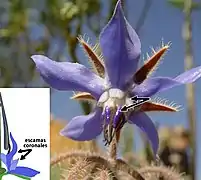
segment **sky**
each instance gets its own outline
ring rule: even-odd
[[[182,11],[175,8],[170,5],[164,0],[153,0],[149,13],[144,25],[141,30],[140,35],[141,42],[142,46],[142,56],[152,52],[150,47],[157,47],[161,45],[162,39],[164,43],[172,42],[171,48],[165,56],[161,64],[155,74],[155,76],[163,76],[174,77],[178,75],[184,71],[184,53],[185,49],[184,42],[181,35],[183,22],[184,18]],[[187,113],[187,109],[185,95],[185,86],[179,86],[165,92],[158,94],[159,97],[164,98],[182,105],[183,110],[179,112],[175,113],[155,113],[149,114],[153,121],[159,123],[162,127],[162,125],[173,126],[177,124],[181,124],[186,127],[188,126]],[[51,111],[54,116],[66,120],[71,120],[72,117],[82,114],[82,110],[77,102],[69,99],[73,92],[63,92],[55,91],[52,96],[51,107]],[[201,11],[197,11],[192,14],[193,20],[193,39],[194,67],[201,65],[201,55],[200,51],[201,43],[201,38],[200,34],[201,30]],[[128,0],[127,3],[128,20],[131,25],[134,28],[143,6],[144,1],[136,0]],[[201,92],[201,79],[198,79],[195,84],[196,119],[197,121],[197,137],[201,137],[201,131],[198,130],[201,129],[201,113],[200,109],[201,105],[201,96],[199,92]],[[201,147],[197,142],[198,150],[198,164],[197,168],[201,166]],[[81,59],[86,58],[84,54],[80,48],[77,53]],[[86,28],[84,33],[90,35],[95,44],[95,38]],[[105,6],[103,12],[106,13],[106,8]],[[107,5],[104,2],[103,5]]]

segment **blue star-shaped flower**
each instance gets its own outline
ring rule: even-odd
[[[66,62],[55,62],[44,56],[40,55],[36,55],[32,56],[38,70],[45,81],[53,88],[60,90],[85,92],[89,93],[82,96],[90,99],[92,98],[96,100],[96,107],[93,112],[85,116],[78,116],[73,118],[62,131],[61,134],[74,140],[83,141],[94,139],[103,131],[106,141],[110,143],[115,131],[116,136],[126,122],[137,125],[141,130],[145,132],[151,143],[154,153],[157,153],[159,141],[157,131],[151,119],[147,116],[145,112],[150,111],[176,111],[176,109],[155,103],[147,102],[131,111],[125,112],[121,112],[120,110],[123,105],[129,105],[132,103],[130,98],[137,95],[150,97],[158,93],[182,84],[191,83],[201,77],[201,66],[192,69],[174,78],[164,77],[158,77],[152,78],[148,77],[149,73],[156,65],[160,58],[167,49],[167,47],[164,47],[153,56],[139,69],[137,69],[141,53],[141,45],[139,37],[124,16],[120,0],[117,3],[113,16],[100,35],[100,45],[103,56],[103,61],[99,61],[99,57],[95,54],[94,49],[90,49],[89,45],[81,40],[81,43],[86,51],[99,69],[96,70],[99,72],[104,70],[104,77],[101,75],[99,76],[94,73],[81,64]]]
[[[12,148],[11,152],[10,152],[7,154],[1,153],[1,160],[6,166],[7,170],[7,174],[11,174],[23,176],[27,177],[31,177],[30,178],[35,176],[36,175],[40,173],[40,172],[33,169],[27,167],[17,166],[19,159],[15,159],[15,161],[13,158],[14,156],[17,152],[17,144],[12,135],[12,133],[10,133],[10,137],[12,142]]]

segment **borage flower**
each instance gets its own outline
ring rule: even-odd
[[[19,159],[15,159],[15,161],[13,158],[16,153],[17,153],[17,148],[18,150],[17,144],[13,137],[11,133],[10,132],[10,136],[12,143],[12,148],[11,152],[10,152],[7,154],[1,153],[1,160],[6,166],[7,171],[6,174],[13,174],[13,175],[29,177],[30,179],[30,177],[34,177],[36,175],[40,173],[41,172],[39,172],[35,170],[27,167],[17,166],[17,165],[19,161]]]
[[[60,90],[77,91],[82,92],[72,97],[75,99],[94,99],[96,102],[96,106],[93,112],[88,115],[74,117],[61,132],[61,134],[71,139],[80,141],[91,140],[97,137],[103,130],[105,140],[110,143],[115,133],[118,139],[120,130],[126,122],[137,125],[141,130],[145,132],[150,141],[153,150],[156,155],[159,142],[157,130],[152,122],[145,112],[150,111],[168,111],[173,112],[178,110],[174,107],[152,102],[147,102],[127,112],[121,112],[121,107],[125,105],[130,105],[132,102],[130,98],[137,95],[151,97],[157,93],[171,88],[175,86],[187,83],[192,83],[201,76],[201,67],[194,68],[174,78],[162,77],[150,78],[149,75],[156,66],[168,47],[167,45],[163,47],[151,57],[148,60],[139,70],[137,70],[138,62],[140,58],[141,50],[141,44],[139,38],[134,30],[127,21],[124,16],[120,1],[118,1],[113,15],[111,19],[100,35],[100,46],[103,54],[102,58],[96,54],[95,48],[93,48],[81,38],[79,38],[81,44],[89,56],[96,68],[97,74],[91,71],[81,64],[66,62],[55,62],[44,56],[40,55],[36,55],[32,56],[38,70],[45,81],[53,88]]]

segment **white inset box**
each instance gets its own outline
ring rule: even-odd
[[[50,92],[49,88],[0,88],[0,94],[2,98],[0,115],[1,121],[1,153],[3,153],[1,156],[1,166],[0,179],[10,179],[8,180],[26,178],[27,177],[34,180],[50,180]],[[5,120],[4,112],[5,112],[6,118]],[[8,127],[5,122],[6,122],[7,121]],[[22,176],[19,178],[18,175]]]

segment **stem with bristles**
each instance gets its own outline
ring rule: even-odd
[[[115,134],[109,147],[109,157],[110,157],[112,161],[114,161],[115,164],[117,157],[117,143],[116,134]]]

